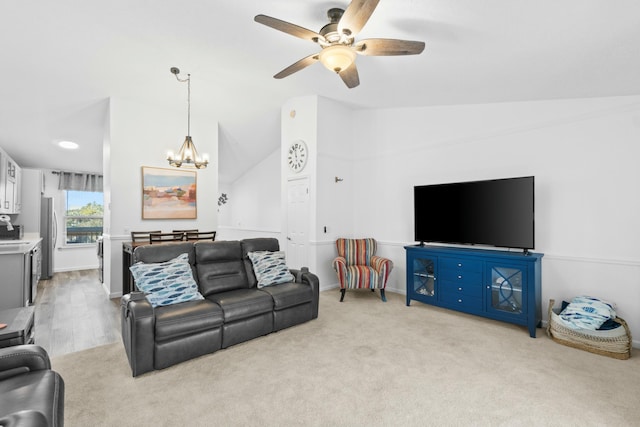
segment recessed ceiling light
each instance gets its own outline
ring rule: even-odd
[[[76,143],[71,141],[61,141],[57,144],[62,148],[71,150],[76,149],[80,146]]]

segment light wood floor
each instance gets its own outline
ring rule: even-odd
[[[102,287],[98,277],[98,270],[83,270],[78,271],[55,273],[51,279],[39,281],[35,307],[35,343],[43,347],[51,357],[115,342],[121,339],[119,315],[119,298],[110,300]]]

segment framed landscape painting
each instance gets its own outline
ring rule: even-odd
[[[196,171],[148,167],[142,166],[142,219],[197,219],[196,180]]]

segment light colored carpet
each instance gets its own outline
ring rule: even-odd
[[[321,293],[319,319],[159,371],[132,378],[122,344],[113,344],[52,358],[53,368],[62,374],[66,384],[65,420],[67,426],[230,426],[237,425],[278,426],[293,425],[456,426],[617,426],[640,425],[640,355],[636,349],[631,359],[622,361],[562,346],[548,339],[541,328],[536,339],[530,338],[525,328],[415,303],[406,308],[404,296],[388,293],[388,303],[382,303],[377,295],[367,291],[348,291],[344,303],[339,303],[339,293],[335,290]]]

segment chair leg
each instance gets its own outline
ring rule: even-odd
[[[381,298],[383,302],[384,302],[388,301],[386,300],[385,291],[384,289],[380,289]]]
[[[346,289],[341,289],[340,291],[341,293],[340,302],[344,302],[343,301],[345,295]]]

